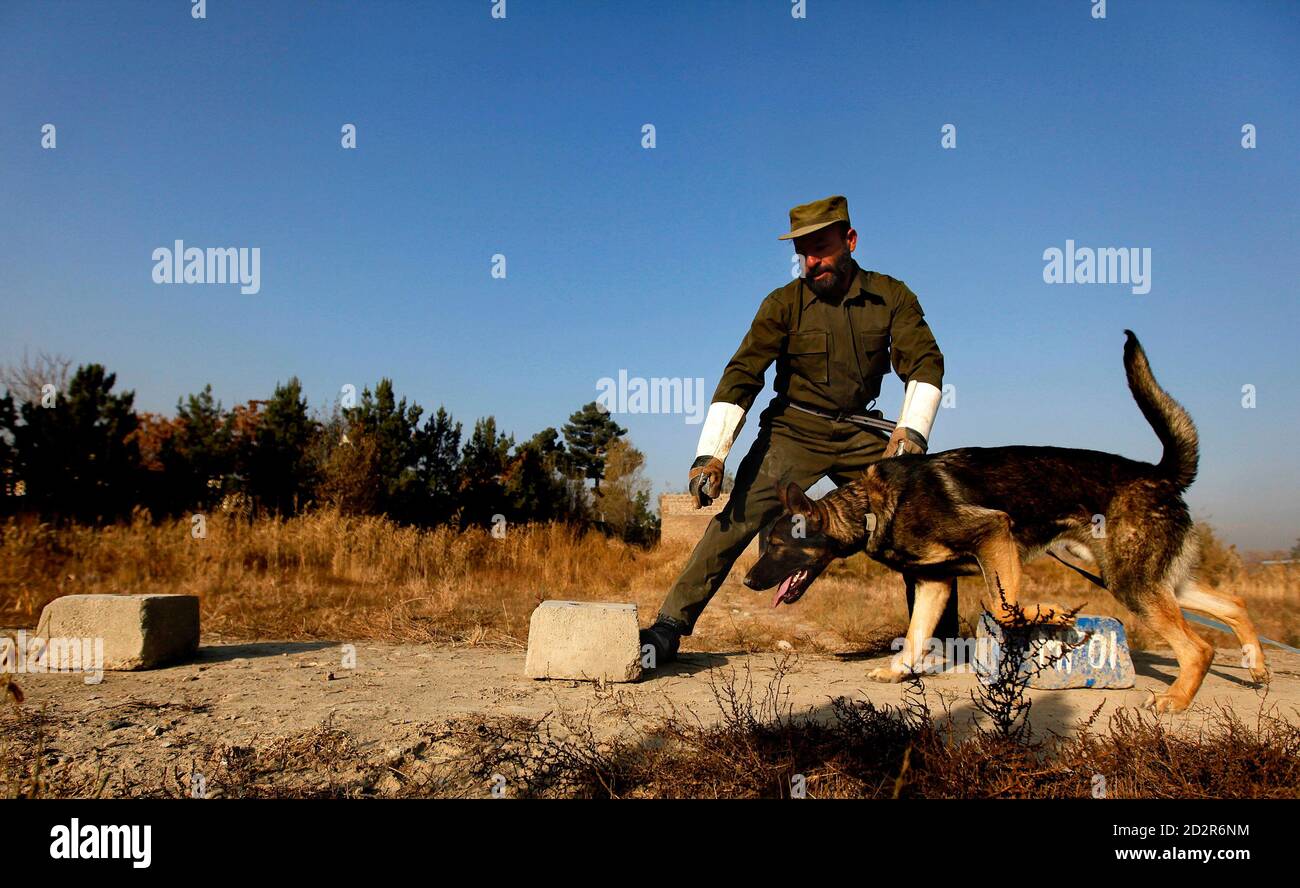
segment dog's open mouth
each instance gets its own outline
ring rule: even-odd
[[[772,607],[776,607],[782,603],[792,604],[803,594],[808,577],[808,571],[804,569],[799,569],[785,578],[780,584],[772,601]]]

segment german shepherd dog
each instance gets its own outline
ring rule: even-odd
[[[951,577],[982,574],[996,619],[1010,620],[1009,605],[1018,605],[1022,561],[1059,550],[1094,565],[1107,590],[1166,639],[1176,655],[1180,672],[1170,688],[1150,702],[1157,711],[1183,711],[1197,692],[1213,659],[1213,647],[1188,628],[1180,607],[1206,614],[1229,625],[1242,646],[1253,680],[1263,683],[1270,678],[1255,630],[1242,598],[1199,585],[1194,576],[1199,562],[1198,538],[1182,494],[1194,480],[1198,464],[1198,436],[1191,417],[1156,381],[1136,335],[1127,330],[1123,362],[1133,397],[1165,448],[1160,462],[1154,465],[1099,451],[1042,446],[970,447],[927,455],[904,455],[873,463],[862,476],[814,502],[793,482],[778,492],[787,512],[768,531],[764,553],[743,580],[748,587],[761,590],[780,584],[772,605],[795,602],[833,560],[861,551],[916,582],[915,604],[903,650],[893,665],[871,671],[873,681],[897,682],[915,672],[946,604]],[[1023,609],[1028,619],[1059,623],[1070,619],[1066,607],[1047,604]]]

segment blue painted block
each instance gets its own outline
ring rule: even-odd
[[[1132,688],[1135,682],[1135,674],[1123,624],[1115,618],[1095,615],[1077,615],[1073,626],[1043,626],[1032,630],[1021,673],[1030,675],[1029,687],[1040,689],[1096,688]],[[1002,653],[1003,629],[986,611],[978,624],[975,670],[981,681],[988,685],[996,676]]]

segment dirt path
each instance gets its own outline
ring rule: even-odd
[[[536,719],[551,713],[588,714],[599,732],[620,730],[618,714],[628,703],[648,719],[673,707],[692,710],[705,722],[719,718],[713,688],[748,680],[759,699],[778,672],[779,653],[691,653],[653,679],[603,690],[587,683],[533,681],[522,676],[524,651],[508,648],[365,644],[356,646],[356,669],[342,667],[343,648],[335,643],[263,642],[204,644],[196,661],[154,671],[106,674],[101,684],[86,684],[79,675],[16,675],[25,696],[24,714],[45,712],[42,760],[53,774],[60,768],[139,774],[189,768],[197,751],[221,746],[260,745],[325,727],[347,732],[361,757],[396,764],[420,754],[422,727],[462,717],[518,716]],[[1263,704],[1284,719],[1300,724],[1300,656],[1269,650],[1274,679],[1266,695],[1249,684],[1237,651],[1221,650],[1189,714],[1162,717],[1174,726],[1196,728],[1214,706],[1228,705],[1250,723]],[[829,711],[829,701],[839,695],[891,704],[901,701],[904,687],[867,682],[864,673],[888,660],[800,655],[788,659],[782,686],[795,710]],[[1032,691],[1034,729],[1065,732],[1101,703],[1103,718],[1118,707],[1138,706],[1171,681],[1177,666],[1169,652],[1136,653],[1137,688],[1119,691]],[[958,724],[969,724],[974,675],[949,673],[926,678],[929,701],[938,712],[946,699]],[[20,716],[6,710],[0,731],[9,731]]]

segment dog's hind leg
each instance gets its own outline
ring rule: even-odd
[[[1188,707],[1207,674],[1214,655],[1214,648],[1191,629],[1184,617],[1175,593],[1190,576],[1196,562],[1195,540],[1190,519],[1186,514],[1139,497],[1129,497],[1108,521],[1105,537],[1106,561],[1112,568],[1107,577],[1108,587],[1114,596],[1151,626],[1173,650],[1179,666],[1177,677],[1167,691],[1154,697],[1151,705],[1158,711],[1182,711]]]
[[[881,682],[900,682],[912,674],[932,671],[931,667],[939,668],[944,661],[943,640],[934,638],[934,633],[943,614],[952,588],[948,579],[918,579],[915,583],[915,599],[908,631],[901,651],[892,658],[889,666],[873,669],[867,675],[870,680]],[[939,653],[935,652],[936,640]]]
[[[1021,558],[1012,530],[1011,518],[1004,512],[973,506],[965,506],[960,509],[961,519],[969,534],[970,550],[977,560],[983,573],[995,619],[1002,623],[1011,622],[1014,607],[1018,605],[1021,582]],[[1039,604],[1024,609],[1024,616],[1028,621],[1065,622],[1069,619],[1068,609],[1056,604]]]
[[[1255,628],[1246,608],[1245,601],[1238,596],[1204,587],[1189,577],[1180,582],[1175,589],[1175,595],[1178,603],[1181,607],[1206,615],[1223,622],[1234,632],[1243,651],[1243,665],[1249,669],[1253,680],[1259,683],[1269,682],[1270,675]]]
[[[1139,597],[1137,611],[1164,639],[1173,650],[1179,665],[1178,677],[1165,693],[1156,695],[1151,705],[1158,712],[1169,711],[1180,712],[1188,707],[1203,681],[1214,655],[1214,648],[1190,628],[1183,616],[1172,590],[1166,587],[1155,593]]]

